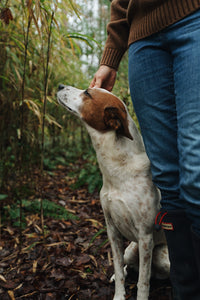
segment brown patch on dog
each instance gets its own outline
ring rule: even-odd
[[[83,105],[81,111],[81,115],[84,121],[89,125],[95,129],[102,132],[111,130],[115,130],[118,133],[132,140],[133,138],[130,133],[128,127],[127,113],[125,108],[123,104],[117,97],[112,94],[108,93],[108,92],[97,89],[89,89],[83,93]]]

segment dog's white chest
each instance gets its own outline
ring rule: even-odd
[[[135,221],[134,214],[131,210],[131,207],[126,204],[120,196],[115,193],[110,193],[107,198],[106,203],[104,203],[106,210],[108,213],[108,218],[110,218],[110,222],[113,222],[116,227],[121,234],[129,240],[136,241],[138,241],[138,231],[135,225]]]
[[[158,199],[155,199],[160,196],[158,194],[156,198],[156,192],[152,190],[155,186],[148,186],[149,183],[144,180],[142,185],[139,184],[140,178],[137,178],[135,184],[133,179],[133,177],[131,181],[127,179],[126,183],[122,182],[122,185],[118,189],[106,186],[107,187],[103,186],[101,193],[101,203],[105,214],[110,218],[110,222],[113,222],[116,227],[121,234],[129,240],[137,242],[139,239],[139,232],[144,229],[140,228],[145,222],[145,227],[148,231],[152,225],[152,221],[155,217],[155,213],[158,209]]]

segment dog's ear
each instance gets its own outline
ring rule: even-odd
[[[104,123],[105,123],[107,128],[112,129],[116,131],[120,134],[132,140],[133,140],[133,138],[130,133],[128,128],[128,124],[125,112],[121,112],[117,107],[106,107],[104,110]]]

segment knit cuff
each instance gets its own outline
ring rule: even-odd
[[[100,65],[106,65],[115,69],[118,70],[119,65],[122,58],[125,52],[126,51],[119,51],[119,49],[107,48],[105,48],[105,49],[102,56],[101,60]]]

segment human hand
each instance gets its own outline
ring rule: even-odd
[[[103,88],[111,92],[114,85],[116,78],[117,71],[114,69],[105,65],[103,65],[99,67],[99,68],[94,76],[94,77],[91,83],[90,82],[90,87]]]

